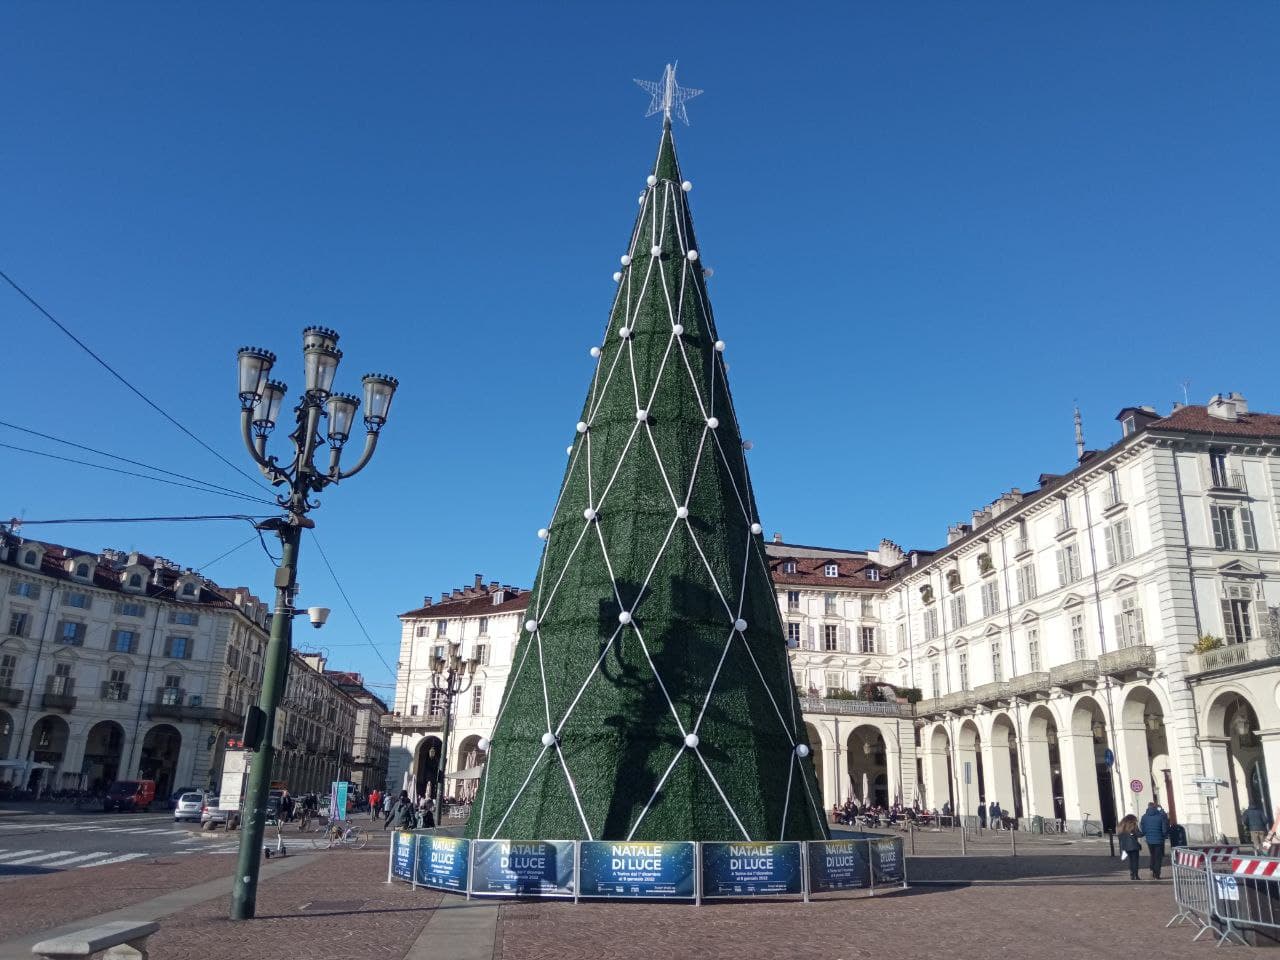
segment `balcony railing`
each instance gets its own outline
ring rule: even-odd
[[[1062,538],[1074,533],[1075,528],[1070,519],[1066,517],[1057,517],[1055,531],[1057,537]]]
[[[1031,697],[1042,694],[1047,695],[1051,688],[1050,673],[1041,671],[1024,674],[1013,677],[1008,683],[1010,696]]]
[[[1114,487],[1109,487],[1104,490],[1103,500],[1104,512],[1117,509],[1126,505],[1119,489]]]
[[[54,675],[46,678],[45,690],[42,696],[42,705],[44,709],[56,710],[64,712],[70,712],[75,708],[77,699],[74,695],[74,678]]]
[[[909,718],[914,715],[911,704],[893,702],[804,697],[799,700],[803,712],[813,714],[829,714]]]
[[[941,698],[922,698],[915,706],[915,712],[917,717],[925,717],[938,715],[943,712],[941,705]]]
[[[1211,471],[1210,483],[1212,489],[1219,490],[1242,492],[1246,491],[1245,477],[1242,471],[1234,470],[1215,470]]]
[[[1219,648],[1191,656],[1188,669],[1191,674],[1205,673],[1217,670],[1280,657],[1280,640],[1260,638],[1241,643],[1229,644]]]
[[[442,730],[444,718],[442,713],[438,715],[413,715],[385,714],[379,720],[382,727],[389,732],[410,732]]]
[[[1144,674],[1148,674],[1154,670],[1156,661],[1155,649],[1147,645],[1134,645],[1101,654],[1098,659],[1098,666],[1100,673],[1121,679],[1125,679]]]
[[[1030,539],[1026,537],[1019,537],[1014,542],[1014,553],[1016,558],[1020,559],[1030,553],[1032,550]]]
[[[977,703],[987,704],[1009,699],[1010,693],[1010,685],[1008,681],[997,681],[980,685],[974,688],[973,695]]]
[[[939,704],[942,711],[958,711],[975,707],[977,702],[973,693],[969,691],[961,691],[954,693],[947,694],[939,698]]]
[[[0,686],[0,703],[12,706],[19,706],[23,700],[24,692],[22,689],[10,686]]]
[[[1097,680],[1099,675],[1098,660],[1086,659],[1074,661],[1051,668],[1049,672],[1050,682],[1052,686],[1072,689],[1089,684]]]

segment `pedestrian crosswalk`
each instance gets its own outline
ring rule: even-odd
[[[66,870],[122,863],[145,858],[166,858],[199,854],[229,855],[238,852],[238,836],[224,834],[215,836],[175,825],[157,825],[157,820],[139,822],[137,818],[104,819],[91,822],[36,820],[0,820],[0,877],[50,870]]]

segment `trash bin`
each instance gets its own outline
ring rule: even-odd
[[[1029,829],[1031,833],[1038,834],[1044,834],[1044,817],[1036,815],[1030,818],[1030,825]]]

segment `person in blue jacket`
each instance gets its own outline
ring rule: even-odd
[[[1169,836],[1169,818],[1156,802],[1151,801],[1139,824],[1139,828],[1148,845],[1150,856],[1150,866],[1153,879],[1160,880],[1163,863],[1165,843]]]

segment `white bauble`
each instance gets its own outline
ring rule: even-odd
[[[477,748],[483,752],[487,752],[491,745],[491,741],[487,738],[481,737],[477,742]]]
[[[646,178],[646,182],[648,186],[654,186],[657,182],[657,177],[651,174]]]
[[[588,428],[588,424],[584,421],[578,421],[575,428],[578,433],[583,434],[587,432]]]
[[[549,748],[553,746],[556,742],[556,736],[551,732],[549,731],[544,733],[541,739],[543,746]]]
[[[807,744],[801,743],[796,745],[795,752],[798,757],[804,758],[810,755],[810,748]]]
[[[595,521],[598,515],[596,511],[592,508],[589,507],[583,510],[583,514],[584,518],[589,521]]]
[[[697,734],[693,733],[690,733],[685,736],[684,741],[685,746],[690,749],[695,749],[699,746],[700,740]]]
[[[719,425],[719,421],[717,417],[712,416],[707,418],[707,426],[711,429],[717,429]]]
[[[750,440],[744,440],[742,444],[742,448],[747,451],[752,450],[754,443]]]
[[[643,422],[648,419],[648,413],[647,409],[641,408],[637,410],[635,416],[638,421]]]
[[[590,355],[594,358],[599,358],[601,354],[601,348],[597,346],[590,347]]]
[[[618,333],[619,337],[623,339],[627,339],[631,334],[631,330],[628,326],[624,326],[619,329]]]
[[[662,252],[661,245],[654,244],[651,248],[650,252],[652,256],[656,258],[660,256]]]
[[[687,507],[682,505],[676,509],[676,517],[679,519],[687,519],[689,515],[689,511]]]
[[[536,631],[538,628],[538,621],[531,618],[525,621],[525,626],[526,630],[531,633]]]
[[[631,255],[625,254],[620,257],[620,261],[622,266],[627,266],[631,264],[632,260]]]
[[[762,532],[762,528],[761,524],[757,523],[753,523],[750,528],[752,535],[760,535]]]
[[[570,446],[566,447],[566,454],[568,455],[572,455],[574,448],[571,444]]]
[[[632,616],[630,612],[624,610],[618,614],[618,620],[621,625],[626,625],[632,622]]]
[[[723,353],[726,347],[726,343],[722,340],[717,340],[714,344],[714,349],[718,352]]]
[[[546,528],[540,528],[537,532],[538,539],[546,540],[549,535],[549,530]]]
[[[679,336],[683,335],[685,327],[681,324],[678,323],[673,326],[672,331],[674,335]]]
[[[693,186],[691,182],[686,180],[681,183],[681,188],[684,192],[688,192],[692,190]]]
[[[744,632],[747,628],[747,623],[743,618],[739,618],[734,622],[735,629],[739,632]]]
[[[613,281],[616,283],[620,282],[622,278],[622,272],[614,272],[612,276]]]
[[[688,260],[692,262],[696,262],[699,258],[698,250],[692,249],[688,251],[687,256]]]

